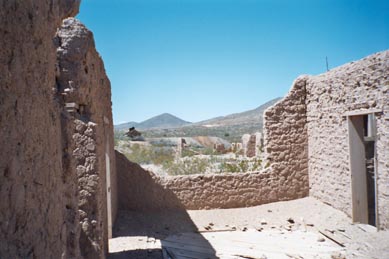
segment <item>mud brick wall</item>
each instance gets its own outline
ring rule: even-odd
[[[330,204],[351,216],[352,211],[351,178],[349,159],[348,121],[345,115],[347,111],[353,111],[373,109],[380,109],[383,113],[377,113],[377,138],[376,147],[378,164],[377,169],[377,183],[379,223],[380,228],[389,228],[389,51],[385,51],[367,57],[361,60],[347,64],[320,75],[310,77],[306,84],[307,98],[307,109],[309,156],[309,171],[310,195]]]
[[[116,151],[116,163],[118,171],[118,178],[119,208],[127,210],[146,210],[179,209],[204,209],[227,208],[235,208],[253,206],[277,201],[294,199],[299,198],[299,194],[295,192],[290,192],[291,188],[281,188],[285,183],[286,178],[280,177],[269,169],[260,172],[252,173],[247,173],[200,175],[178,176],[159,177],[150,172],[146,171],[137,164],[130,161],[122,154]]]
[[[299,198],[307,196],[309,191],[308,178],[308,141],[306,111],[305,99],[306,97],[306,86],[307,76],[301,76],[295,80],[289,93],[281,100],[264,112],[264,148],[266,156],[265,160],[270,166],[271,170],[276,177],[280,178],[280,188],[285,195],[290,198]]]
[[[69,18],[64,20],[56,36],[58,62],[57,67],[57,86],[63,99],[63,104],[70,103],[76,104],[78,108],[71,112],[74,125],[64,125],[76,130],[67,129],[71,132],[72,162],[77,170],[69,173],[77,175],[78,192],[74,195],[79,199],[76,207],[80,222],[79,237],[79,246],[81,250],[81,255],[87,258],[104,258],[107,251],[108,228],[113,222],[116,216],[117,205],[116,198],[116,174],[113,145],[113,128],[111,108],[111,92],[109,79],[107,78],[101,57],[96,51],[92,33],[79,21],[73,18]],[[107,192],[112,193],[112,212],[108,216],[107,207]],[[109,181],[107,179],[107,172],[111,173]],[[107,191],[107,183],[113,183]]]
[[[0,258],[60,258],[68,255],[67,238],[67,211],[66,206],[73,198],[65,195],[66,177],[64,168],[66,156],[64,150],[61,127],[62,107],[57,101],[55,73],[56,51],[53,39],[62,19],[74,15],[78,12],[79,1],[52,1],[38,0],[30,1],[0,0],[0,155]]]

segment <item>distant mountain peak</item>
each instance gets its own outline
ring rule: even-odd
[[[157,128],[162,129],[175,128],[190,124],[192,123],[181,119],[176,116],[169,113],[163,113],[159,115],[158,115],[139,123],[133,122],[125,123],[117,125],[115,125],[115,129],[120,130],[126,129],[132,127],[134,127],[138,129],[152,129]]]
[[[142,130],[149,129],[164,129],[179,128],[183,126],[202,126],[208,128],[224,126],[240,125],[245,124],[262,124],[262,118],[264,110],[268,107],[271,106],[280,100],[282,98],[276,98],[265,103],[254,109],[243,112],[231,114],[226,116],[221,116],[207,120],[195,123],[193,123],[183,120],[176,116],[166,112],[158,115],[139,123],[133,122],[126,123],[115,125],[115,129],[118,130],[129,129],[127,128],[134,127]]]

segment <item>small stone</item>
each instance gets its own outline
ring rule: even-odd
[[[319,242],[325,242],[325,239],[322,237],[320,237],[316,240]]]
[[[288,218],[287,221],[292,224],[296,223],[295,222],[292,218]]]
[[[260,223],[262,224],[260,225],[267,225],[267,221],[263,219],[262,219]]]
[[[87,150],[92,151],[96,150],[95,149],[95,145],[92,143],[88,143],[86,146]]]

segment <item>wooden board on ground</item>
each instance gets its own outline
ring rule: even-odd
[[[318,234],[310,232],[295,231],[283,233],[276,231],[264,231],[260,232],[256,231],[235,231],[233,232],[192,233],[183,233],[171,236],[161,241],[162,248],[164,252],[165,259],[213,259],[217,258],[232,259],[238,259],[251,258],[255,259],[264,258],[270,259],[275,258],[279,259],[302,258],[306,259],[311,258],[331,258],[331,255],[336,254],[343,253],[345,250],[327,239],[325,242],[318,242]]]

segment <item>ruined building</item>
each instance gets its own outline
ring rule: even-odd
[[[235,208],[253,206],[271,202],[289,200],[312,196],[346,213],[356,222],[367,223],[382,229],[389,229],[389,201],[388,197],[389,155],[389,51],[384,51],[334,69],[319,76],[302,76],[296,79],[287,95],[264,113],[264,135],[265,169],[260,172],[236,174],[216,174],[160,177],[134,166],[121,154],[117,153],[119,208],[136,210],[172,209],[182,206],[187,209]],[[162,197],[170,197],[174,195],[175,203],[167,202]],[[246,146],[252,137],[248,135],[246,139]],[[256,141],[251,139],[253,146]]]
[[[297,172],[306,172],[309,185],[309,195],[319,199],[348,214],[355,222],[368,223],[382,229],[389,229],[389,200],[388,196],[389,164],[389,51],[383,51],[358,61],[347,64],[317,76],[301,76],[296,80],[287,96],[265,112],[265,146],[271,166],[281,174],[292,176]]]
[[[78,12],[79,1],[0,1],[0,132],[0,151],[2,155],[0,164],[0,258],[105,258],[107,251],[107,241],[116,210],[115,195],[115,164],[113,146],[113,130],[111,110],[110,83],[105,74],[103,63],[94,46],[92,33],[75,19],[62,20]]]
[[[32,1],[0,0],[0,154],[0,258],[106,258],[108,239],[118,208],[141,209],[161,209],[179,207],[194,209],[244,207],[277,201],[294,199],[311,195],[350,215],[354,221],[372,224],[381,229],[389,229],[389,51],[380,52],[317,76],[302,76],[296,80],[287,96],[265,112],[264,145],[268,167],[262,172],[241,174],[181,176],[165,178],[150,177],[120,154],[115,156],[113,148],[113,131],[109,81],[105,74],[103,63],[95,49],[92,33],[72,17],[78,12],[79,0],[56,1],[38,0]],[[166,205],[165,200],[175,201]]]

